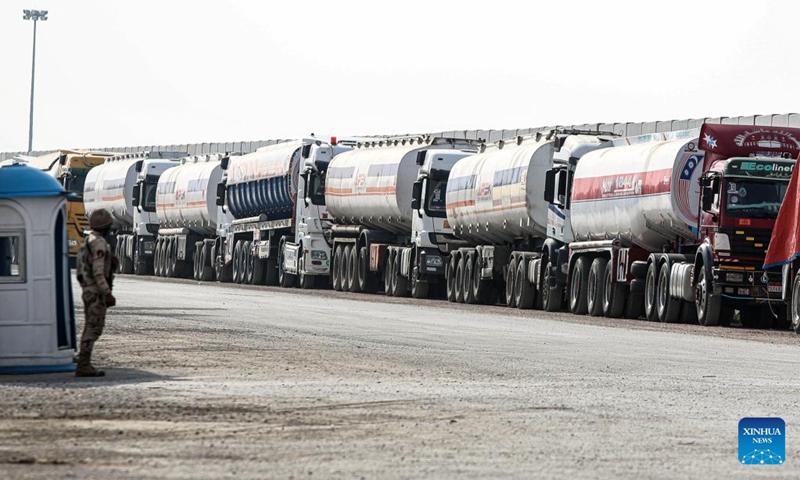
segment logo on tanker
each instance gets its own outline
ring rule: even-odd
[[[608,197],[614,197],[636,195],[641,195],[643,181],[638,174],[633,175],[624,175],[603,180],[601,186],[601,194],[603,198]]]
[[[354,181],[354,190],[358,193],[362,193],[366,191],[366,174],[360,172],[356,177]]]
[[[699,184],[696,180],[692,181],[698,168],[703,163],[703,156],[693,154],[686,159],[676,181],[675,198],[679,210],[686,218],[691,219],[696,218],[699,204]]]

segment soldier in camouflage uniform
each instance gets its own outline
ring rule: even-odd
[[[83,291],[82,298],[85,310],[85,322],[80,344],[80,350],[76,372],[77,377],[95,377],[104,376],[104,371],[95,369],[91,364],[91,357],[94,344],[100,337],[104,327],[107,308],[115,305],[116,301],[112,293],[112,275],[115,268],[116,258],[112,255],[110,247],[105,238],[113,222],[112,218],[108,211],[103,209],[92,212],[90,219],[92,231],[84,241],[84,249],[83,258],[79,258],[78,262],[85,262],[83,268],[77,267],[79,281]]]

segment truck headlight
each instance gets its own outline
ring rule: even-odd
[[[311,253],[311,259],[314,260],[327,260],[327,255],[325,251],[316,250],[312,250]]]
[[[724,233],[714,233],[714,245],[717,250],[731,250],[729,236]]]
[[[441,257],[439,256],[426,256],[425,262],[426,266],[437,267],[442,267],[443,265],[443,261]]]

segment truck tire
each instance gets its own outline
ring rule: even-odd
[[[650,262],[645,279],[644,303],[645,311],[645,317],[650,321],[658,321],[657,298],[658,293],[657,284],[658,281],[657,266],[656,262]]]
[[[315,283],[316,277],[305,273],[305,261],[304,257],[300,257],[298,264],[298,281],[300,289],[312,289],[315,287]],[[298,252],[302,252],[302,245],[301,247]]]
[[[165,256],[166,260],[166,276],[170,278],[175,277],[176,271],[177,257],[175,249],[176,243],[174,238],[169,238],[167,241],[167,246],[165,250],[166,254]]]
[[[333,263],[330,270],[332,279],[332,288],[336,291],[342,291],[340,271],[340,266],[342,262],[342,245],[338,243],[335,247],[333,254]]]
[[[394,257],[395,257],[393,252],[389,252],[386,263],[385,270],[384,280],[385,286],[385,294],[388,296],[394,296],[394,285],[395,287],[394,279]]]
[[[264,283],[269,286],[274,286],[278,285],[278,277],[277,260],[273,256],[264,260]]]
[[[627,292],[627,296],[625,304],[624,318],[638,320],[644,315],[644,296],[643,292],[645,279],[634,278],[631,282],[630,287]]]
[[[421,299],[428,298],[430,285],[428,281],[420,280],[419,275],[418,269],[419,268],[415,267],[412,273],[411,284],[411,296],[416,299]]]
[[[465,258],[465,264],[464,268],[462,289],[464,301],[467,304],[475,304],[477,301],[472,288],[473,281],[473,277],[475,270],[475,256],[473,252],[469,252]]]
[[[800,272],[798,272],[793,281],[792,286],[792,293],[789,305],[789,319],[791,324],[791,328],[795,333],[800,334]]]
[[[154,265],[154,275],[160,278],[161,274],[161,253],[163,242],[161,238],[157,238],[156,245],[154,249],[153,261]]]
[[[121,242],[120,261],[120,269],[123,274],[132,274],[134,271],[134,265],[133,258],[126,255],[127,249],[126,247],[127,243],[133,243],[133,237],[128,235],[127,235],[122,238],[126,241]],[[132,252],[135,254],[136,250],[132,248]]]
[[[713,290],[711,282],[711,276],[706,265],[701,265],[697,277],[695,285],[696,300],[695,302],[699,324],[705,326],[717,326],[720,322],[722,310],[721,297],[713,295]]]
[[[234,246],[232,263],[233,271],[233,275],[232,279],[233,283],[240,284],[242,276],[242,254],[241,256],[242,248],[242,241],[239,240],[235,242]]]
[[[570,312],[574,314],[585,315],[588,310],[587,292],[588,282],[588,278],[590,266],[588,259],[583,256],[579,256],[574,263],[572,274],[570,281],[570,293],[569,300]]]
[[[192,256],[192,261],[193,259],[192,266],[193,266],[192,271],[192,279],[199,282],[200,275],[199,271],[200,265],[199,259],[200,251],[195,243],[195,247]]]
[[[214,276],[214,271],[208,258],[208,251],[204,246],[203,242],[199,242],[201,243],[200,251],[200,255],[198,255],[199,261],[200,266],[199,267],[200,276],[199,281],[212,281]]]
[[[251,248],[252,244],[250,241],[246,241],[243,248],[244,266],[244,273],[243,283],[251,285],[254,283],[254,259]]]
[[[148,275],[148,264],[146,259],[141,256],[138,247],[134,252],[134,275]]]
[[[673,298],[670,294],[670,268],[667,264],[663,264],[660,270],[657,287],[656,306],[659,320],[664,323],[678,323],[681,319],[681,308],[683,303],[681,299]]]
[[[515,282],[515,302],[518,309],[533,309],[536,299],[535,289],[529,281],[527,277],[527,272],[526,263],[523,258],[520,258],[517,267]]]
[[[349,291],[353,293],[359,293],[362,291],[361,286],[362,281],[359,277],[358,258],[359,252],[355,243],[349,250],[347,266]]]
[[[342,262],[340,268],[340,280],[342,291],[348,292],[351,291],[351,285],[352,277],[349,275],[350,271],[350,257],[353,246],[350,244],[348,244],[343,247],[342,254]]]
[[[608,262],[607,258],[597,257],[591,263],[587,285],[587,310],[590,315],[595,317],[603,315],[603,300],[605,296],[604,290],[605,284],[605,273]]]
[[[453,288],[455,295],[455,301],[458,303],[464,303],[463,281],[465,272],[465,267],[466,261],[464,255],[460,256],[460,257],[456,266],[454,284]]]
[[[455,285],[455,279],[457,267],[457,262],[455,254],[451,254],[447,265],[446,276],[446,297],[449,302],[456,302]]]
[[[472,284],[473,296],[476,300],[476,302],[485,305],[493,305],[494,303],[491,290],[492,290],[491,281],[482,278],[482,257],[476,252],[475,257],[475,261],[473,265],[473,271],[471,275],[472,279]]]
[[[407,278],[402,276],[401,271],[401,264],[402,258],[399,252],[394,257],[393,267],[394,273],[393,286],[394,296],[399,297],[406,297],[409,293]]]
[[[606,266],[604,276],[603,299],[603,316],[610,318],[621,318],[624,312],[626,304],[626,284],[621,282],[613,282],[614,265],[609,262]]]
[[[511,258],[507,267],[505,285],[505,303],[507,307],[512,308],[516,307],[516,303],[514,295],[517,269],[517,258]]]
[[[550,285],[550,277],[553,267],[553,266],[548,255],[542,259],[543,271],[541,275],[540,295],[542,298],[542,308],[548,312],[556,312],[560,310],[563,302],[563,294],[564,290],[563,286],[557,284],[553,286]]]
[[[278,273],[280,286],[286,288],[291,288],[295,287],[296,283],[296,276],[290,273],[285,271],[283,266],[284,262],[283,254],[281,253],[278,259]],[[279,251],[283,253],[283,242],[281,242],[281,246],[279,247]]]
[[[362,246],[359,250],[358,263],[358,275],[362,293],[363,292],[373,294],[377,292],[378,286],[378,279],[374,273],[370,271],[369,264],[370,262],[369,251],[366,246]]]

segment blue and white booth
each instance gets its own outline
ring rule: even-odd
[[[67,194],[59,183],[45,172],[17,162],[5,162],[0,169],[0,374],[21,374],[28,373],[74,371],[73,355],[76,347],[76,333],[68,257],[66,226],[67,213],[66,208]]]

